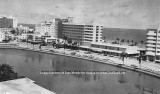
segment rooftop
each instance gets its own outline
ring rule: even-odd
[[[35,84],[34,81],[28,78],[22,78],[20,79],[12,80],[0,82],[0,86],[1,86],[0,90],[0,94],[56,94],[40,86]]]
[[[90,43],[93,44],[102,45],[115,47],[126,48],[130,46],[127,45],[122,45],[118,44],[106,43],[94,42]],[[133,47],[133,46],[132,45],[132,47]]]

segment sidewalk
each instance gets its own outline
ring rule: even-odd
[[[103,59],[110,59],[108,60],[115,62],[113,63],[123,64],[123,61],[117,57],[112,57],[100,55],[97,55],[97,53],[87,54],[83,53],[86,51],[81,51],[81,50],[78,52],[75,53],[78,54],[82,56],[84,55],[87,56],[93,56],[94,58],[98,58],[102,60]],[[160,74],[160,64],[152,62],[142,61],[141,64],[141,68],[144,69],[142,68],[147,69],[145,68],[150,69],[156,71],[158,71]],[[71,52],[75,52],[76,51],[65,49],[64,51],[64,48],[55,49],[51,46],[42,46],[41,49],[44,50],[52,50],[57,51],[61,53],[64,53],[65,50],[65,53],[70,54]],[[127,58],[127,60],[126,57],[124,60],[124,64],[128,66],[134,65],[139,67],[140,65],[139,66],[139,61],[135,59],[131,59]],[[33,45],[29,43],[28,42],[28,46],[26,43],[19,43],[20,48],[21,47],[33,49]],[[34,45],[34,50],[39,50],[39,45]],[[106,62],[107,64],[107,61]]]

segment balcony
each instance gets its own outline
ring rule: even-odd
[[[145,48],[150,51],[155,51],[155,48]]]
[[[152,44],[148,44],[145,46],[152,47],[156,47],[156,45]]]
[[[148,35],[156,36],[156,33],[149,32],[149,33],[146,34]]]
[[[155,54],[155,52],[148,51],[147,50],[146,55],[149,55],[154,56]]]
[[[148,40],[147,43],[156,43],[156,41]]]
[[[156,41],[156,37],[150,37],[152,36],[146,38],[149,39],[155,39]]]

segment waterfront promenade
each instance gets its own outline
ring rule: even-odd
[[[123,64],[122,58],[121,60],[119,57],[115,57],[103,56],[102,54],[94,53],[88,54],[84,53],[87,51],[81,51],[83,50],[76,51],[68,49],[61,48],[57,49],[55,49],[51,46],[42,46],[41,49],[43,51],[48,51],[53,50],[57,52],[62,53],[71,54],[71,52],[75,52],[77,54],[74,56],[85,56],[83,57],[87,56],[90,57],[90,56],[94,57],[93,59],[97,58],[95,59],[105,60],[103,59],[107,60],[106,59],[110,61],[111,62],[119,64]],[[160,64],[152,62],[146,61],[142,61],[141,63],[141,67],[140,65],[138,60],[134,58],[130,59],[132,58],[125,58],[124,60],[124,64],[128,66],[135,66],[140,67],[143,69],[149,69],[151,71],[155,71],[160,74]],[[32,44],[28,43],[29,44],[25,43],[21,42],[22,43],[18,43],[19,46],[25,48],[33,49],[33,47],[35,51],[36,50],[40,50],[39,47],[39,45],[34,45],[34,47],[33,46]]]

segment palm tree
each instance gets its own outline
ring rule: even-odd
[[[116,43],[119,44],[119,40],[121,39],[117,38],[116,39]]]
[[[142,39],[141,44],[141,48],[143,46],[144,42]]]
[[[121,39],[121,44],[125,43],[124,42],[124,39]]]
[[[28,40],[32,41],[33,40],[33,36],[32,35],[28,35],[27,38],[27,49],[28,47]],[[33,44],[33,48],[34,50],[34,46]]]
[[[16,31],[14,27],[13,29],[12,25],[10,28],[11,28],[10,32],[11,34],[15,34]]]
[[[126,53],[124,52],[122,52],[121,55],[123,63],[124,65],[124,58],[126,57]]]
[[[133,47],[134,41],[132,40],[131,42]]]
[[[138,44],[138,42],[136,42],[135,41],[134,46],[137,46]]]
[[[103,39],[105,43],[107,41],[105,40],[106,38],[104,35]]]
[[[64,51],[65,53],[65,48],[66,42],[68,39],[69,38],[65,35],[63,36],[64,42]]]
[[[127,42],[128,46],[130,43],[130,41],[128,39]]]

